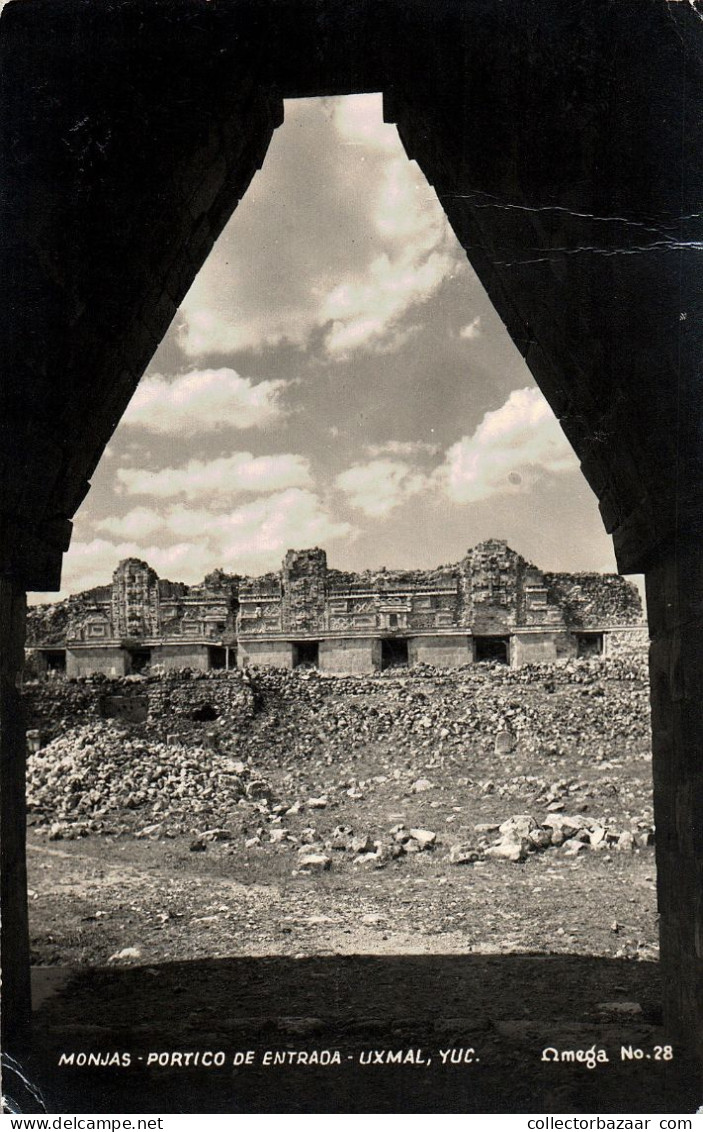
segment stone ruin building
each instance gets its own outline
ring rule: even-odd
[[[149,666],[209,668],[272,666],[289,669],[308,664],[330,673],[368,673],[395,666],[425,663],[449,669],[485,659],[517,666],[588,656],[612,656],[646,647],[647,636],[639,593],[634,585],[618,574],[544,573],[499,540],[488,540],[469,550],[460,563],[429,570],[382,570],[354,573],[328,568],[324,549],[288,550],[280,571],[253,578],[215,571],[194,587],[161,579],[145,562],[132,558],[119,563],[111,583],[30,612],[27,646],[40,672],[65,672],[69,677],[101,672],[112,677],[139,672]]]

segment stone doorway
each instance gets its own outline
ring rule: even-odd
[[[46,665],[46,674],[52,676],[66,674],[66,653],[65,649],[58,649],[56,650],[48,650],[43,653]]]
[[[510,640],[508,636],[487,636],[483,637],[475,637],[475,658],[476,662],[485,661],[490,661],[508,665],[510,661]]]
[[[130,649],[127,654],[127,674],[132,675],[141,674],[151,663],[151,649]]]
[[[603,655],[604,649],[604,637],[603,633],[582,633],[577,635],[576,641],[577,645],[577,656],[580,658],[588,658],[597,657]]]
[[[319,641],[303,641],[294,643],[293,648],[293,667],[319,667]]]
[[[409,663],[408,638],[388,638],[381,641],[381,669],[385,670],[389,668],[408,667]]]

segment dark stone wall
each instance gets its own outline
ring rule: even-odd
[[[699,364],[703,330],[697,249],[701,239],[703,195],[703,23],[688,4],[576,2],[441,4],[433,36],[427,36],[423,5],[407,5],[406,66],[385,98],[387,120],[396,122],[409,155],[415,158],[432,184],[468,256],[561,423],[600,502],[604,524],[613,537],[622,571],[644,570],[679,524],[700,530],[703,513],[703,449],[696,439],[700,430]],[[446,44],[455,44],[450,64]]]
[[[288,551],[284,559],[281,574],[281,623],[284,631],[304,633],[323,629],[326,603],[327,560],[325,551],[318,548],[298,551],[292,550]]]
[[[680,539],[663,562],[647,576],[647,598],[651,634],[650,665],[653,742],[654,805],[657,834],[657,860],[661,942],[665,983],[665,1000],[669,1021],[680,1037],[696,1035],[699,1057],[703,1061],[703,863],[703,764],[700,757],[703,728],[703,549],[699,541]]]
[[[89,479],[144,370],[196,274],[264,156],[282,107],[278,93],[258,81],[266,48],[254,14],[237,5],[118,1],[107,5],[70,0],[37,2],[30,12],[18,3],[3,10],[0,40],[0,148],[4,167],[2,276],[13,281],[0,320],[0,353],[3,357],[0,419],[4,528],[2,568],[20,573],[29,589],[59,589],[61,553],[70,541],[70,520],[88,490]]]
[[[188,735],[192,730],[193,716],[206,707],[214,708],[216,717],[206,726],[235,732],[253,713],[253,695],[247,680],[240,672],[186,672],[182,670],[157,677],[114,679],[97,676],[28,685],[24,689],[23,698],[28,727],[40,730],[44,744],[66,729],[111,715],[105,708],[109,701],[134,701],[139,704],[146,702],[146,723],[154,736],[165,740],[166,735]]]

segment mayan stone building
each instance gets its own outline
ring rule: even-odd
[[[120,563],[110,584],[31,611],[27,645],[40,672],[64,672],[70,676],[99,672],[114,676],[139,672],[148,666],[214,668],[273,666],[290,669],[307,663],[330,673],[367,673],[398,665],[430,664],[450,668],[488,659],[517,666],[584,656],[610,656],[646,647],[647,636],[637,587],[619,575],[544,573],[499,540],[489,540],[468,551],[460,563],[429,570],[384,570],[353,573],[328,568],[324,549],[289,550],[279,572],[252,578],[215,571],[196,587],[166,581],[144,562],[131,558]]]

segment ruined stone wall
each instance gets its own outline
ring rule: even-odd
[[[66,652],[66,677],[71,678],[86,674],[99,673],[107,677],[117,677],[125,675],[128,670],[129,654],[118,646],[103,648],[86,648],[79,650],[68,648]]]
[[[579,573],[546,573],[544,577],[552,600],[563,609],[566,622],[570,628],[603,627],[644,623],[641,598],[637,586],[619,574]]]
[[[343,640],[329,639],[320,642],[319,651],[319,667],[322,672],[346,674],[368,674],[379,670],[381,665],[381,642],[374,638],[355,637]]]
[[[423,636],[411,638],[408,645],[408,661],[411,666],[418,664],[432,665],[438,668],[458,668],[474,662],[472,640],[468,635],[464,637],[453,636],[449,637],[443,637]]]
[[[542,572],[528,562],[510,548],[504,540],[487,540],[469,551],[461,564],[462,615],[464,624],[478,635],[505,635],[520,626],[550,626],[556,629],[564,627],[564,620],[558,605],[550,598]]]
[[[40,730],[42,742],[47,742],[67,728],[114,715],[125,718],[125,702],[131,702],[136,706],[144,703],[147,726],[151,734],[164,740],[167,735],[179,735],[192,730],[193,723],[200,723],[207,729],[235,731],[253,716],[253,695],[246,677],[238,671],[201,673],[181,670],[156,677],[109,679],[102,676],[34,683],[24,687],[23,696],[28,728]]]
[[[511,649],[510,662],[512,667],[520,667],[527,664],[550,664],[555,662],[559,657],[564,655],[564,646],[568,647],[568,638],[566,634],[560,635],[548,632],[544,633],[536,633],[517,634],[511,640]],[[562,649],[558,648],[562,642]],[[575,647],[571,651],[575,653]]]
[[[212,572],[204,578],[203,582],[198,585],[187,587],[191,598],[197,598],[211,608],[215,607],[225,609],[225,628],[222,636],[228,640],[234,640],[236,632],[236,621],[239,609],[239,596],[240,586],[247,580],[241,575],[228,573],[220,569]]]
[[[196,638],[234,642],[241,577],[216,570],[195,587],[161,578],[145,563],[135,559],[122,561],[114,573],[112,584],[73,595],[64,601],[30,609],[28,615],[28,647],[64,646],[80,642],[84,644],[128,640],[136,642],[161,637],[174,640]]]
[[[643,625],[640,629],[615,629],[604,633],[604,656],[613,657],[645,656],[649,648],[649,632],[647,626]]]
[[[519,611],[518,594],[524,568],[524,560],[510,550],[504,540],[489,540],[468,552],[461,565],[464,582],[464,616],[474,632],[480,634],[504,634],[517,624]]]
[[[151,667],[156,666],[162,671],[178,670],[186,667],[205,671],[209,670],[209,653],[206,645],[191,644],[193,645],[167,645],[155,646],[151,648]]]
[[[461,603],[458,568],[454,566],[443,566],[433,570],[391,570],[365,571],[358,574],[335,570],[327,571],[328,627],[333,632],[345,631],[358,632],[397,629],[404,632],[455,627],[461,623]]]
[[[265,635],[278,633],[282,630],[281,607],[281,578],[279,574],[270,573],[257,578],[243,580],[239,588],[239,610],[237,620],[237,633],[247,635]]]
[[[121,638],[139,639],[157,634],[159,625],[159,580],[155,571],[145,562],[135,559],[128,559],[119,564],[113,577],[112,598],[112,622],[115,635]]]
[[[239,643],[237,654],[237,668],[258,667],[275,667],[287,669],[293,669],[293,647],[289,641],[253,640]]]
[[[281,578],[282,591],[281,610],[282,626],[285,631],[305,633],[321,631],[325,628],[327,568],[327,560],[325,551],[318,548],[299,551],[288,551],[284,559]]]
[[[81,617],[85,612],[87,607],[99,601],[109,601],[110,587],[98,587],[77,595],[72,595],[62,601],[30,607],[27,613],[27,636],[26,643],[28,647],[43,645],[49,647],[53,645],[61,647],[65,645],[67,631],[71,621]]]
[[[367,590],[431,588],[440,587],[457,580],[458,569],[456,565],[447,565],[427,570],[396,570],[386,568],[362,571],[358,573],[333,569],[327,571],[328,588],[332,590],[346,590],[356,587]]]
[[[638,624],[642,618],[641,602],[634,586],[618,575],[544,573],[511,549],[504,540],[488,540],[469,550],[461,563],[428,570],[371,570],[358,573],[328,569],[325,551],[318,548],[287,552],[281,571],[252,579],[216,570],[195,587],[160,579],[146,563],[133,559],[122,562],[115,572],[112,586],[92,590],[63,602],[29,611],[29,647],[48,647],[74,643],[149,642],[153,649],[163,645],[186,650],[193,641],[233,644],[240,638],[311,637],[333,634],[364,637],[375,633],[424,634],[461,629],[476,635],[509,635],[522,628],[561,631]],[[191,662],[204,666],[203,653]]]

